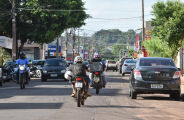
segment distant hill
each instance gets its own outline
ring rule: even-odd
[[[128,43],[130,44],[134,44],[136,40],[136,33],[135,31],[131,29],[126,32],[123,32],[118,29],[112,29],[108,30],[101,30],[95,33],[92,37],[92,39],[98,43],[98,44],[102,44],[105,45],[118,43],[120,44],[124,44]]]

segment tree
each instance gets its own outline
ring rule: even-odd
[[[152,38],[151,40],[147,40],[143,41],[143,45],[151,56],[154,57],[171,57],[172,53],[170,50],[168,44],[167,46],[167,42],[161,40],[157,37],[152,37]]]
[[[85,10],[84,6],[84,2],[82,2],[82,0],[33,0],[17,0],[17,17],[16,15],[17,21],[17,39],[21,39],[21,47],[23,47],[24,43],[28,40],[33,41],[39,43],[47,43],[51,42],[56,38],[63,33],[63,31],[69,28],[78,27],[79,27],[85,24],[84,21],[88,16],[84,10]],[[11,20],[7,22],[8,26],[3,24],[7,21],[9,16],[10,19],[11,17],[11,13],[7,16],[2,16],[0,13],[0,24],[1,28],[0,29],[0,33],[6,33],[6,36],[12,36],[11,33]],[[3,11],[11,11],[11,5],[8,0],[2,0],[0,3],[1,9],[3,9]]]
[[[124,45],[122,44],[116,44],[112,46],[112,53],[115,55],[119,55],[121,50],[122,52],[124,49]]]
[[[171,56],[175,61],[177,57],[176,57],[178,53],[182,46],[184,38],[184,23],[183,25],[184,17],[184,4],[179,1],[167,1],[166,3],[162,2],[157,2],[153,7],[153,14],[155,17],[156,18],[152,19],[151,23],[153,27],[153,29],[152,34],[160,39],[163,43],[166,42],[164,45],[166,44],[169,48],[169,51],[171,51]],[[164,47],[166,46],[161,46]]]

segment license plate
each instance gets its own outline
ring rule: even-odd
[[[151,84],[151,88],[154,88],[159,89],[163,88],[163,84]]]
[[[53,77],[57,77],[59,75],[55,74],[52,74],[49,76]]]
[[[78,82],[76,84],[75,82],[75,87],[78,88],[82,88],[83,84],[84,83]]]

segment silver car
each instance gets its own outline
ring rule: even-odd
[[[127,73],[129,73],[130,74],[132,69],[133,69],[136,63],[136,60],[134,59],[129,59],[125,60],[124,64],[122,66],[122,76],[123,76]]]

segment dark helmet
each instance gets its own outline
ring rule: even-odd
[[[24,51],[21,51],[20,54],[20,58],[23,58],[21,59],[25,58],[25,54]]]

